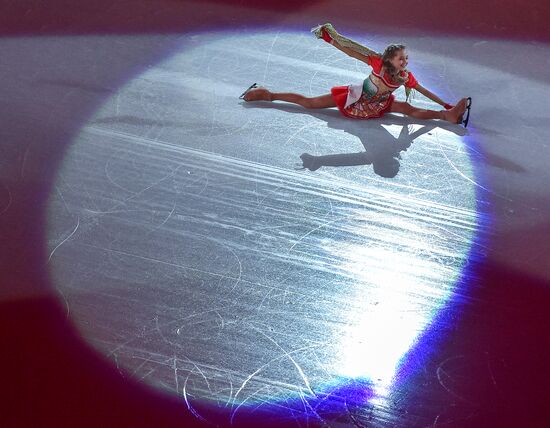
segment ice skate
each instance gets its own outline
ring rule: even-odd
[[[246,92],[243,98],[246,102],[253,101],[271,101],[271,93],[266,88],[258,86],[255,86]]]
[[[250,87],[245,90],[239,97],[239,99],[244,99],[244,98],[248,92],[249,92],[253,89],[258,87],[257,84],[258,83],[253,83]]]
[[[443,118],[448,121],[452,123],[458,124],[462,124],[464,122],[463,117],[465,112],[467,108],[467,99],[463,98],[452,108],[446,111],[443,111]]]
[[[467,98],[466,107],[466,113],[465,111],[466,117],[462,122],[463,123],[465,128],[466,128],[469,122],[470,112],[472,102],[472,98],[470,97]]]

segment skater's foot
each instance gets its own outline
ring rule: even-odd
[[[463,98],[452,108],[450,110],[442,111],[443,115],[443,119],[452,123],[457,124],[461,124],[463,121],[463,117],[466,110],[467,104],[467,98]]]
[[[272,101],[272,96],[270,92],[270,91],[265,88],[261,87],[260,87],[249,90],[244,96],[243,99],[248,102],[251,101]]]

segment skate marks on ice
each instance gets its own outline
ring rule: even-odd
[[[369,150],[372,138],[341,120],[284,111],[244,108],[235,100],[245,84],[261,75],[266,83],[299,91],[325,91],[328,85],[364,75],[355,63],[348,64],[315,48],[303,48],[302,36],[282,34],[275,40],[266,34],[251,38],[253,49],[237,50],[235,56],[221,55],[230,39],[205,33],[201,47],[182,52],[126,84],[89,122],[67,153],[49,203],[49,250],[52,279],[66,300],[72,318],[84,336],[117,365],[122,373],[179,395],[202,418],[201,404],[208,402],[231,411],[234,419],[246,408],[276,407],[290,415],[317,416],[328,402],[357,409],[376,396],[379,409],[387,406],[399,362],[452,295],[479,223],[473,186],[454,172],[441,167],[442,151],[468,177],[474,177],[461,137],[443,128],[426,130],[425,124],[381,123],[375,135],[413,135],[397,175],[389,181],[364,168],[323,168],[310,175],[291,169],[301,153],[340,153],[344,150]],[[369,395],[355,398],[342,392],[342,384],[362,381],[368,384]],[[265,47],[270,50],[269,63],[253,61]]]
[[[308,413],[301,398],[322,396],[341,378],[367,378],[374,392],[386,395],[399,359],[453,291],[453,274],[461,269],[476,223],[475,212],[414,199],[342,180],[314,177],[284,169],[91,126],[81,135],[83,144],[76,145],[62,173],[67,185],[59,184],[59,198],[52,198],[52,237],[77,219],[80,225],[52,254],[54,280],[65,296],[80,330],[101,352],[112,358],[124,373],[184,396],[189,405],[211,400],[229,409],[274,402]],[[388,336],[395,338],[391,343],[383,344]]]

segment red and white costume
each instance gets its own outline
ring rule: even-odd
[[[392,93],[402,84],[392,81],[391,77],[384,69],[381,57],[376,55],[368,55],[368,63],[372,68],[371,74],[366,78],[362,84],[333,87],[331,92],[339,110],[346,116],[353,118],[362,119],[376,118],[381,116],[390,109],[395,97]],[[406,88],[414,89],[418,83],[412,72],[406,72],[401,75],[406,79],[404,84]]]

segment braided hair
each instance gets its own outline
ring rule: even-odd
[[[382,56],[383,65],[386,69],[391,77],[393,81],[399,84],[404,84],[408,79],[408,73],[405,69],[402,74],[390,63],[391,59],[395,56],[397,52],[406,48],[406,46],[402,44],[392,44],[387,46]]]

